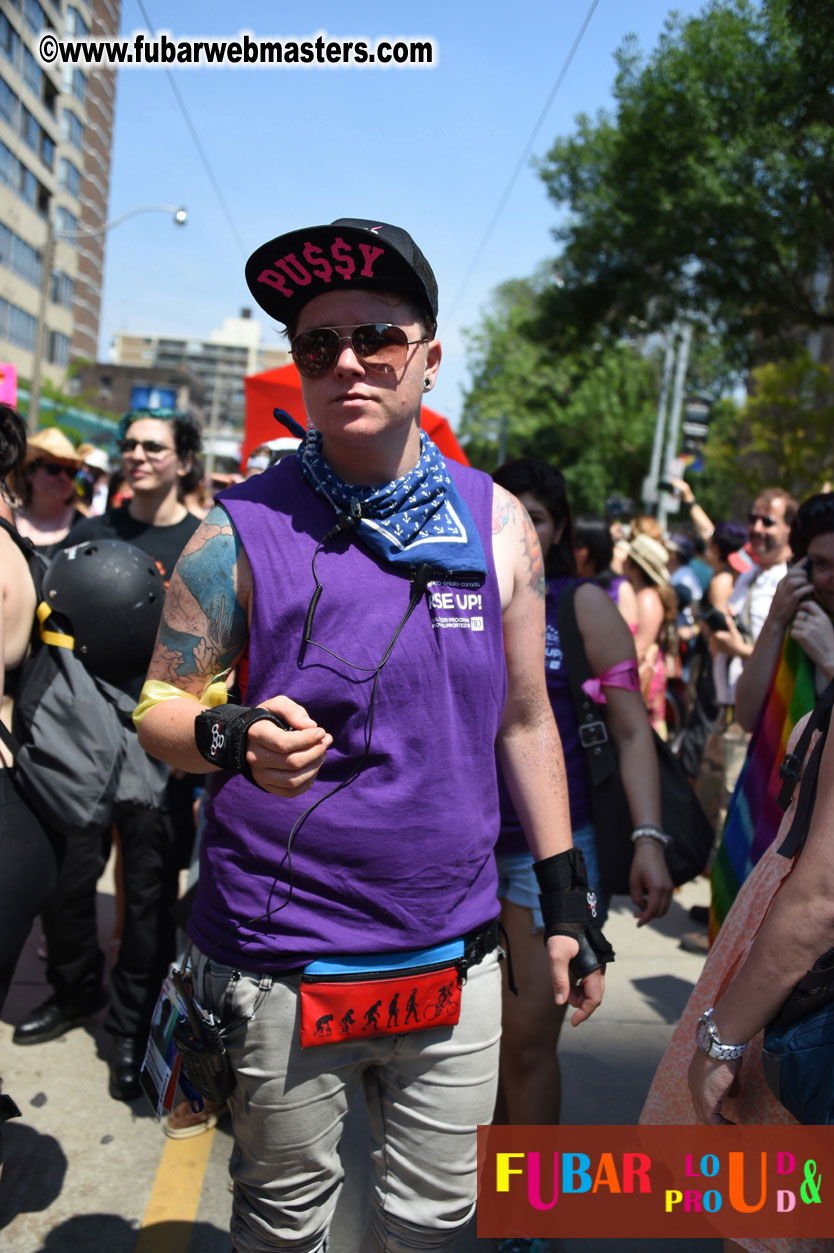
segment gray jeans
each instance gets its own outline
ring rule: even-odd
[[[194,988],[199,1001],[229,1023],[241,1016],[245,1021],[226,1042],[238,1081],[230,1101],[235,1143],[230,1169],[234,1182],[233,1240],[237,1253],[264,1253],[279,1249],[316,1253],[323,1251],[343,1176],[338,1148],[351,1099],[361,1084],[370,1120],[373,1193],[370,1230],[360,1247],[370,1253],[408,1253],[447,1250],[474,1212],[476,1189],[476,1126],[491,1121],[496,1093],[500,1034],[501,988],[497,952],[470,970],[463,990],[460,1022],[455,1026],[301,1049],[299,1038],[297,976],[281,979],[241,971],[215,963],[193,948]]]

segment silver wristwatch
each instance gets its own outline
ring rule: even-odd
[[[723,1061],[728,1061],[740,1058],[746,1049],[747,1044],[733,1045],[722,1043],[712,1017],[714,1009],[710,1007],[696,1022],[695,1039],[697,1047],[708,1056]]]

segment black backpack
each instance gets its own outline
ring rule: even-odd
[[[557,613],[559,634],[571,696],[575,707],[589,781],[595,840],[598,849],[601,882],[607,892],[628,894],[629,874],[634,848],[630,838],[633,827],[628,802],[621,780],[618,755],[613,741],[609,738],[603,710],[583,691],[582,685],[591,675],[576,617],[574,599],[576,586],[569,586],[561,593]],[[664,830],[673,840],[664,853],[673,883],[677,886],[696,878],[705,868],[714,840],[713,828],[702,808],[680,762],[670,747],[652,728],[652,740],[655,750],[660,781],[662,819]]]
[[[15,528],[0,518],[0,523],[25,556],[36,592],[37,610],[28,654],[17,671],[11,733],[0,722],[0,737],[14,756],[13,777],[19,793],[47,826],[66,835],[84,834],[108,826],[116,799],[135,799],[150,804],[156,799],[147,777],[140,778],[137,797],[123,797],[123,777],[127,763],[142,755],[130,719],[134,701],[125,693],[90,674],[73,652],[73,638],[62,631],[41,596],[47,562]]]

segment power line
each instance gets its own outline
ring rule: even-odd
[[[197,151],[228,224],[242,255],[248,255],[241,238],[206,152],[171,72],[166,70],[167,77]],[[137,0],[137,4],[151,35],[155,35],[155,30],[142,1]]]
[[[477,267],[518,178],[528,159],[539,131],[543,124],[582,40],[599,0],[592,0],[581,27],[552,87],[544,106],[535,124],[525,147],[512,173],[455,296],[449,311],[444,317],[444,322],[450,321]]]

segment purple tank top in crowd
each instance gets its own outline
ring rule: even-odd
[[[589,787],[583,749],[579,741],[578,720],[570,691],[557,624],[558,605],[562,591],[569,586],[584,581],[568,576],[560,576],[549,580],[545,604],[546,612],[545,671],[548,693],[562,743],[568,783],[571,827],[574,831],[592,820]],[[501,828],[496,850],[500,854],[511,854],[529,851],[526,840],[505,784],[499,773]]]
[[[199,888],[188,930],[198,947],[217,960],[255,971],[287,971],[325,954],[395,951],[423,947],[458,936],[498,916],[493,848],[499,827],[494,745],[506,698],[501,605],[491,546],[492,482],[485,474],[453,463],[448,466],[481,534],[488,563],[487,581],[433,582],[398,637],[377,684],[370,754],[361,775],[342,790],[327,796],[353,773],[363,757],[373,674],[408,606],[411,582],[344,533],[325,544],[315,568],[322,587],[311,638],[355,667],[312,645],[302,649],[302,629],[315,586],[311,564],[318,543],[335,523],[334,508],[308,488],[293,457],[221,495],[251,562],[254,583],[245,704],[251,706],[283,693],[298,701],[335,738],[313,787],[298,798],[277,798],[235,774],[212,775],[201,847]],[[327,798],[305,819],[287,851],[288,834],[297,818],[320,798]]]
[[[619,592],[622,585],[626,582],[626,577],[619,575],[615,575],[604,589],[615,605],[618,606],[619,598]]]

